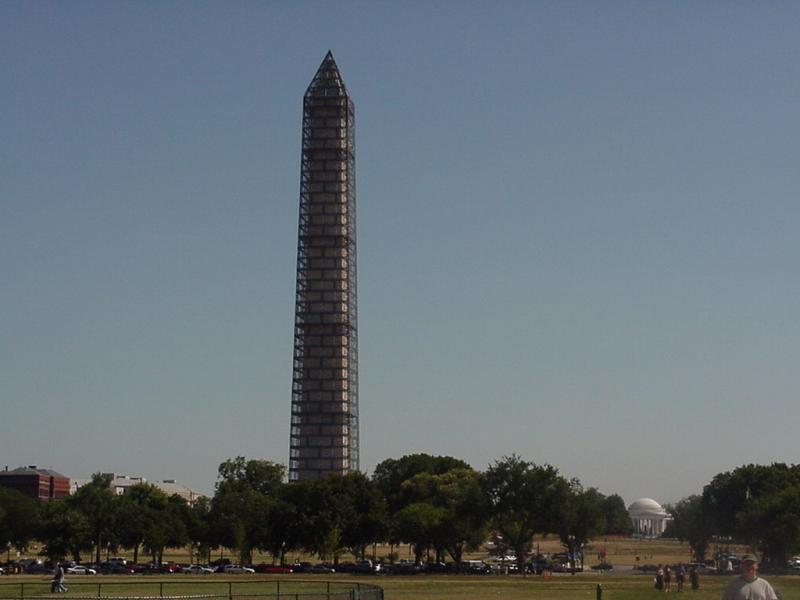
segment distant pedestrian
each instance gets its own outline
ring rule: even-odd
[[[671,587],[672,573],[669,565],[667,565],[664,570],[664,592],[671,592]]]
[[[661,564],[659,564],[656,574],[655,581],[655,589],[660,590],[664,589],[664,570]]]
[[[700,586],[699,581],[699,574],[695,565],[691,566],[690,573],[689,573],[691,585],[692,590],[698,590]]]
[[[676,572],[677,592],[683,592],[684,585],[686,573],[683,563],[679,563],[677,570],[676,568]]]
[[[65,583],[65,573],[63,567],[60,563],[57,563],[53,573],[53,578],[51,586],[51,591],[55,593],[58,592],[66,592],[67,590]]]
[[[742,557],[740,565],[740,576],[731,581],[726,588],[721,600],[780,600],[772,586],[765,580],[757,575],[758,562],[756,556],[751,554],[747,554]]]

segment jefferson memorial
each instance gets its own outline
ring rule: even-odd
[[[633,523],[634,531],[634,535],[650,538],[657,537],[663,534],[666,524],[671,518],[664,508],[654,500],[649,498],[641,498],[632,503],[628,508],[628,512]]]

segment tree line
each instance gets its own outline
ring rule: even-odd
[[[699,561],[705,559],[711,544],[722,546],[738,543],[745,544],[761,552],[763,566],[774,569],[784,568],[792,554],[800,553],[800,465],[787,465],[782,462],[769,465],[745,465],[717,475],[704,488],[702,494],[690,496],[667,508],[673,519],[664,534],[688,542]]]
[[[289,552],[305,552],[336,563],[345,552],[362,559],[373,543],[410,544],[418,563],[428,557],[460,563],[465,552],[479,548],[491,534],[499,553],[515,555],[521,569],[531,553],[534,534],[557,534],[568,551],[579,555],[584,545],[599,534],[631,534],[632,526],[620,495],[605,496],[593,488],[584,489],[577,479],[566,480],[554,467],[526,461],[517,456],[503,457],[481,473],[458,458],[413,454],[379,463],[371,478],[359,473],[326,477],[320,480],[287,483],[285,466],[273,462],[236,457],[220,464],[213,498],[201,497],[193,506],[146,483],[133,485],[122,496],[112,493],[109,480],[98,474],[67,499],[40,504],[13,490],[0,488],[0,538],[23,550],[35,539],[43,546],[42,554],[51,558],[102,561],[102,554],[128,548],[137,563],[143,554],[158,564],[166,548],[190,548],[208,561],[214,549],[234,548],[241,563],[251,564],[254,551],[268,552],[281,563]]]

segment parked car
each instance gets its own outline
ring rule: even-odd
[[[552,566],[552,572],[561,573],[573,573],[582,572],[583,568],[579,566],[574,566],[568,563],[557,563]]]
[[[462,573],[473,574],[489,574],[492,568],[481,560],[469,560],[460,562],[460,570]]]
[[[122,565],[126,565],[128,561],[127,560],[126,558],[122,557],[109,557],[106,562],[113,563],[117,563]]]
[[[380,563],[369,560],[359,560],[353,565],[352,572],[356,574],[376,574],[380,572],[382,567]]]
[[[425,573],[434,574],[438,574],[453,573],[453,563],[437,562],[430,562],[424,564],[422,568]],[[385,572],[388,568],[384,566],[383,569]]]
[[[306,572],[316,574],[330,574],[335,573],[335,569],[327,565],[322,563],[311,566],[310,569]]]
[[[609,563],[605,562],[601,562],[601,563],[591,566],[591,570],[608,571],[613,570],[613,565]]]
[[[344,561],[336,564],[335,567],[337,573],[354,573],[356,568],[356,563],[351,561]]]
[[[215,572],[213,568],[201,565],[190,565],[185,567],[180,570],[186,574],[211,574]]]
[[[68,574],[75,575],[94,575],[97,573],[96,569],[87,566],[81,565],[75,565],[68,568],[64,571]]]
[[[403,560],[390,566],[387,570],[387,574],[392,575],[417,575],[423,571],[423,567],[411,561],[407,561]]]
[[[133,574],[134,570],[130,567],[116,562],[105,562],[100,564],[100,572],[104,574]]]
[[[169,574],[174,573],[181,572],[182,569],[180,565],[170,562],[160,564],[159,569],[161,573]]]
[[[297,562],[292,565],[292,569],[294,573],[305,573],[310,572],[310,569],[314,566],[309,562]]]
[[[257,565],[253,568],[257,573],[276,574],[289,574],[293,573],[293,568],[285,565],[274,565],[264,563]]]
[[[233,564],[223,566],[223,573],[228,574],[251,574],[255,573],[255,570],[249,567]]]
[[[47,566],[36,564],[32,564],[26,568],[25,573],[28,574],[52,574],[53,570],[53,566]]]
[[[691,569],[691,568],[695,568],[698,574],[714,574],[718,571],[715,566],[700,562],[696,562],[692,563],[688,563],[686,566],[687,571]]]
[[[133,573],[145,575],[156,575],[161,573],[160,568],[152,563],[143,564],[139,564],[129,563],[127,567],[131,569]]]

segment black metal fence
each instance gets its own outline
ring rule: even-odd
[[[384,590],[379,586],[359,582],[286,579],[235,581],[207,581],[172,579],[159,581],[112,581],[94,582],[83,580],[67,582],[67,592],[55,593],[51,591],[51,584],[48,580],[0,583],[0,599],[21,600],[50,597],[60,600],[84,600],[98,598],[102,600],[323,600],[384,600]]]

